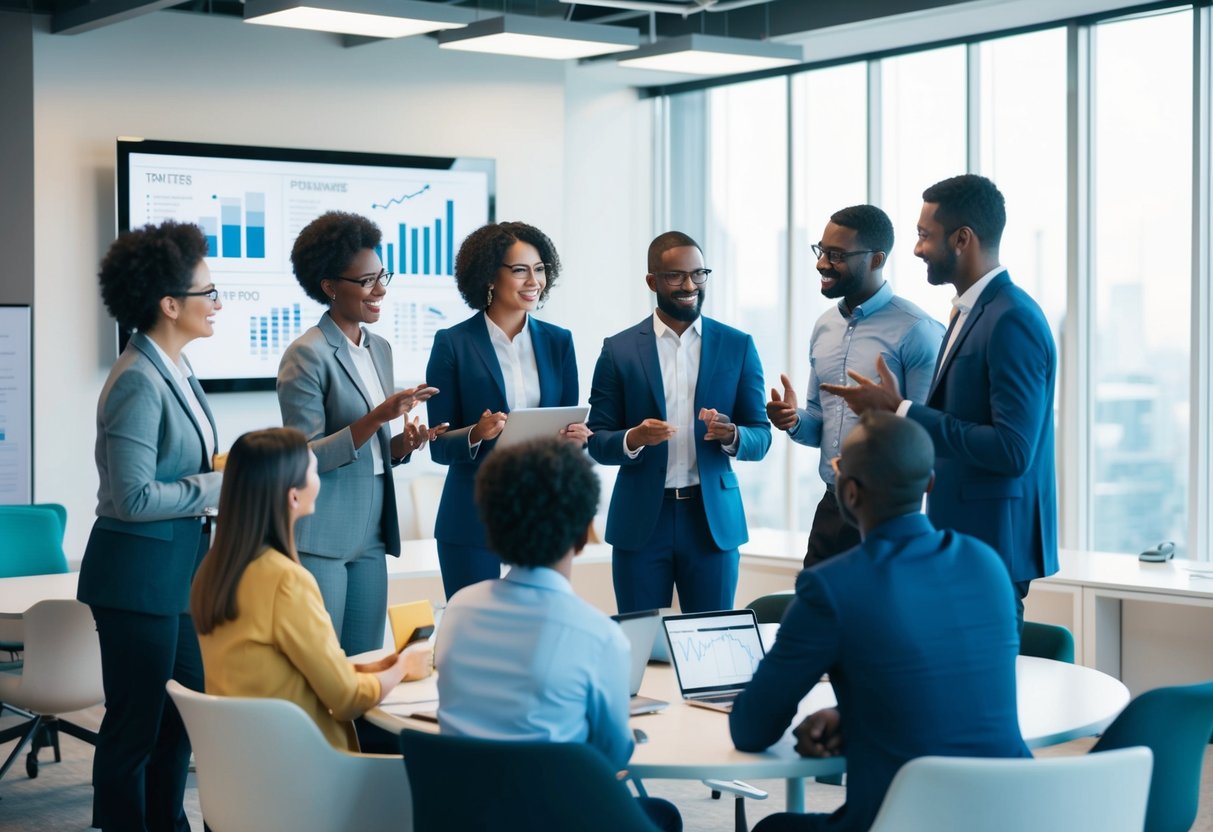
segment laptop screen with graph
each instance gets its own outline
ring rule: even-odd
[[[746,609],[666,616],[663,621],[672,659],[683,698],[692,699],[740,691],[751,679],[764,653],[754,611]]]

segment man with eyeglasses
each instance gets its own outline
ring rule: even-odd
[[[945,328],[912,302],[895,295],[881,273],[894,242],[892,222],[880,208],[872,205],[855,205],[833,213],[818,245],[813,245],[822,296],[839,301],[816,321],[810,341],[810,374],[804,407],[799,407],[796,394],[787,374],[781,374],[783,393],[773,388],[766,412],[772,423],[797,443],[821,449],[819,471],[826,488],[814,515],[804,561],[806,569],[859,544],[858,531],[844,520],[835,494],[835,478],[829,462],[859,419],[842,398],[821,392],[822,383],[846,383],[848,370],[874,375],[877,358],[883,356],[909,399],[924,402]]]
[[[937,183],[924,191],[915,253],[927,266],[927,281],[933,285],[951,284],[956,292],[953,317],[939,355],[930,391],[922,405],[906,399],[893,372],[882,362],[877,365],[878,382],[851,370],[855,385],[822,387],[845,398],[856,413],[874,409],[893,411],[926,427],[936,446],[937,487],[928,500],[928,513],[935,526],[968,533],[992,546],[1004,560],[1016,593],[1018,619],[1022,631],[1023,602],[1032,580],[1058,571],[1053,402],[1058,360],[1051,330],[1038,304],[1013,282],[999,260],[999,246],[1006,219],[1004,197],[992,181],[977,175],[960,175]]]
[[[613,545],[613,579],[620,613],[671,606],[675,585],[683,612],[731,609],[738,577],[739,547],[749,537],[733,459],[761,461],[771,444],[770,426],[764,412],[762,367],[751,336],[701,315],[709,275],[700,246],[688,235],[673,230],[657,237],[649,246],[647,285],[656,296],[657,308],[651,317],[605,340],[592,381],[589,452],[599,464],[620,466],[609,510],[605,539]]]

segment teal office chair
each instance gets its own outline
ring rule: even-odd
[[[1073,664],[1075,659],[1074,639],[1070,631],[1065,627],[1030,621],[1025,621],[1021,638],[1020,655],[1050,659]]]
[[[745,607],[754,611],[759,624],[780,623],[784,614],[794,597],[794,592],[768,594],[757,598],[748,603]]]
[[[520,742],[476,739],[404,730],[399,739],[413,799],[414,832],[450,832],[454,830],[491,830],[498,832],[538,832],[542,830],[577,830],[581,832],[659,832],[599,751],[580,743]]]
[[[1150,789],[1144,832],[1187,832],[1197,816],[1203,759],[1213,728],[1213,681],[1194,685],[1158,688],[1136,697],[1113,722],[1091,750],[1092,754],[1132,746],[1148,746],[1154,753],[1154,774]]]

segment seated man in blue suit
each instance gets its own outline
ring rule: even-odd
[[[827,671],[839,706],[812,714],[795,728],[796,750],[806,757],[847,756],[847,803],[832,815],[773,814],[753,831],[868,830],[896,771],[911,759],[924,755],[1030,757],[1018,727],[1015,660],[1019,647],[1012,590],[999,556],[988,545],[960,533],[937,529],[919,512],[923,494],[931,488],[934,449],[926,431],[915,422],[877,411],[864,415],[844,442],[842,456],[836,460],[836,492],[842,513],[858,526],[863,543],[848,552],[803,571],[775,642],[729,716],[733,741],[740,750],[761,751],[778,740],[796,715],[798,703]]]
[[[738,576],[739,546],[749,539],[737,476],[732,469],[732,460],[762,460],[771,444],[770,426],[765,414],[764,377],[752,337],[701,315],[709,275],[700,246],[686,234],[672,231],[659,236],[649,245],[647,285],[656,296],[657,311],[638,324],[605,340],[592,381],[589,452],[600,464],[621,466],[609,509],[605,540],[613,545],[613,579],[620,613],[670,606],[675,585],[683,612],[731,609]]]

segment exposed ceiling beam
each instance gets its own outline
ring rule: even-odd
[[[94,0],[77,7],[55,13],[51,20],[51,32],[57,34],[75,34],[86,32],[180,4],[181,0]]]

